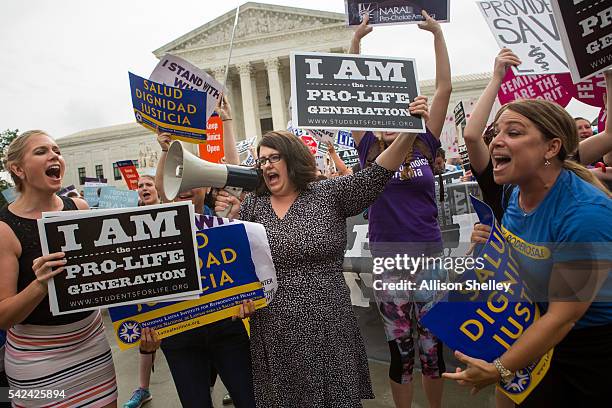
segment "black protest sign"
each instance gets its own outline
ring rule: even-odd
[[[38,226],[43,254],[64,252],[66,261],[65,270],[49,281],[49,299],[52,313],[56,315],[113,306],[142,303],[199,294],[201,286],[195,236],[193,204],[184,202],[125,209],[55,213],[52,217],[39,219]]]
[[[341,54],[315,53],[291,53],[292,123],[297,128],[370,130],[391,131],[407,131],[417,133],[425,133],[425,125],[422,118],[411,115],[408,109],[409,104],[419,93],[415,61],[410,59],[372,57]]]
[[[422,11],[426,10],[431,17],[440,22],[447,22],[450,18],[450,0],[345,0],[345,6],[348,25],[359,25],[364,15],[368,13],[369,19],[368,24],[377,25],[416,23],[423,21]]]
[[[612,5],[611,1],[593,0],[552,0],[554,16],[561,34],[562,42],[568,59],[573,82],[577,83],[594,75],[612,66]]]
[[[463,134],[465,128],[467,124],[467,119],[465,109],[462,101],[460,101],[454,109],[454,114],[456,130],[457,137],[458,149],[460,156],[462,160],[463,169],[466,171],[470,170],[468,153]]]
[[[359,158],[357,150],[353,148],[350,148],[346,149],[338,149],[337,151],[338,155],[342,161],[343,161],[346,166],[351,167],[359,163]]]

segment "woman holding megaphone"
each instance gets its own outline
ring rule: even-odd
[[[372,166],[352,175],[316,182],[316,167],[314,157],[300,139],[285,131],[273,131],[264,135],[257,148],[257,166],[263,171],[260,187],[241,202],[222,190],[217,197],[215,210],[220,211],[232,205],[230,217],[263,224],[266,229],[278,278],[278,288],[273,301],[268,307],[255,311],[251,319],[251,352],[256,403],[258,407],[360,407],[362,399],[373,399],[365,348],[351,304],[349,291],[344,279],[342,264],[346,241],[346,218],[359,214],[377,198],[402,162],[413,137],[403,133],[378,157]],[[410,105],[411,114],[428,116],[426,97],[418,97]]]

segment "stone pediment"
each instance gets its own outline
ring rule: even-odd
[[[257,39],[279,36],[284,34],[329,27],[335,27],[345,24],[345,18],[344,14],[250,2],[241,6],[235,36],[235,43]],[[235,16],[235,9],[186,34],[174,41],[154,51],[155,55],[159,58],[166,53],[180,53],[202,48],[218,46],[230,42]]]

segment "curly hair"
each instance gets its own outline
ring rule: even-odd
[[[299,192],[308,188],[308,184],[316,180],[316,165],[314,157],[303,142],[291,133],[287,131],[272,131],[263,135],[263,136],[257,147],[257,156],[259,157],[261,147],[264,146],[278,151],[286,163],[289,179]],[[256,195],[269,194],[270,192],[262,178],[256,191]]]

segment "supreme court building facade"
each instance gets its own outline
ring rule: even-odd
[[[347,53],[353,29],[346,26],[344,14],[250,2],[240,8],[226,89],[227,96],[232,106],[233,126],[237,140],[261,135],[270,130],[286,129],[289,118],[290,82],[289,56],[292,51]],[[57,139],[67,164],[65,185],[73,184],[79,188],[83,177],[103,176],[111,185],[126,186],[114,164],[121,160],[134,160],[145,173],[150,173],[157,163],[160,151],[154,134],[134,122],[125,124],[83,131]],[[154,51],[154,55],[159,58],[166,54],[173,54],[189,61],[223,82],[235,15],[233,10],[176,39]],[[453,78],[453,93],[449,107],[449,114],[458,101],[478,98],[491,76],[484,73]],[[422,94],[432,97],[434,80],[427,80],[420,83]]]

